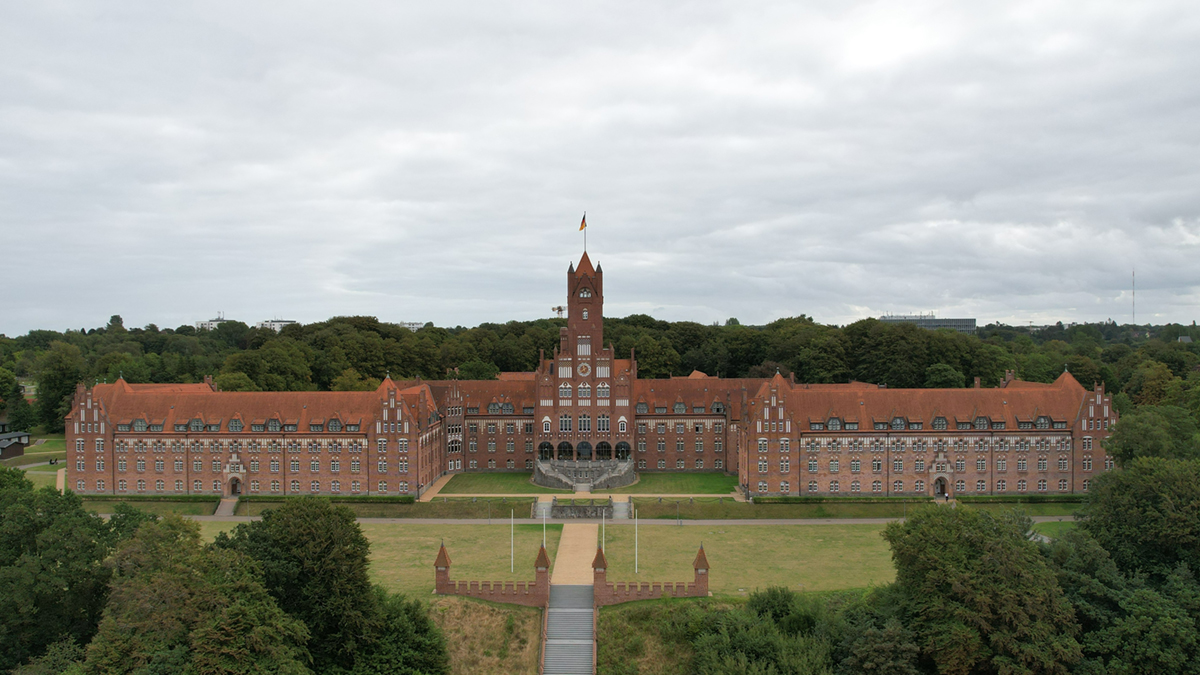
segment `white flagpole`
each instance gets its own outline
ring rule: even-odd
[[[515,510],[510,510],[510,573],[515,571]]]
[[[542,546],[545,547],[546,545],[546,517],[544,509],[543,512],[543,542]]]
[[[602,509],[602,543],[601,548],[604,552],[606,543],[605,528],[605,514]]]
[[[639,573],[638,572],[638,520],[637,511],[635,508],[634,512],[635,518],[635,574]]]

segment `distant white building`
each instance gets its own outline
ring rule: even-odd
[[[296,324],[298,322],[291,320],[274,319],[257,323],[255,327],[258,328],[263,328],[270,329],[277,333],[281,331],[286,326]]]
[[[214,330],[222,323],[228,321],[224,318],[223,313],[218,313],[218,317],[205,321],[198,321],[194,324],[197,330],[205,330],[207,331]]]
[[[407,329],[413,332],[417,332],[419,330],[424,327],[425,324],[421,322],[398,322],[397,326],[398,325]]]

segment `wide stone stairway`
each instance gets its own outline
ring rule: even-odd
[[[593,585],[582,585],[551,584],[550,590],[543,672],[544,675],[590,675],[594,674],[593,653],[594,649],[593,602]]]

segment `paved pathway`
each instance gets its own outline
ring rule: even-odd
[[[551,579],[551,584],[580,585],[591,585],[593,578],[591,564],[595,556],[599,530],[599,526],[594,523],[585,523],[571,522],[563,525]]]
[[[421,496],[418,501],[427,502],[432,500],[438,493],[456,474],[447,474],[440,477],[432,484],[428,488]]]

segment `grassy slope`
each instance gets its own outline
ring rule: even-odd
[[[470,599],[451,597],[441,597],[430,600],[430,613],[445,634],[451,663],[451,672],[455,675],[505,675],[509,674],[536,675],[538,671],[540,651],[541,609],[499,604]]]
[[[622,488],[616,488],[605,492],[629,494],[730,494],[737,488],[737,477],[721,473],[638,473],[638,483]]]
[[[971,503],[961,505],[977,509],[989,511],[994,513],[1005,512],[1015,509],[1019,510],[1031,516],[1071,516],[1083,505],[1079,503],[1040,503],[1036,504],[1020,503]]]
[[[689,526],[679,527],[652,525],[639,528],[639,574],[634,574],[634,532],[632,526],[607,527],[606,556],[609,564],[608,581],[691,581],[694,575],[692,565],[698,546],[703,543],[710,566],[710,591],[716,596],[746,596],[752,589],[785,585],[795,590],[818,591],[867,587],[891,582],[895,576],[889,550],[881,535],[882,525],[851,524],[837,525],[738,525],[730,528]]]
[[[559,490],[542,487],[530,482],[531,473],[524,472],[510,473],[468,473],[456,474],[438,493],[439,495],[470,494],[528,494],[571,493],[567,490]]]

